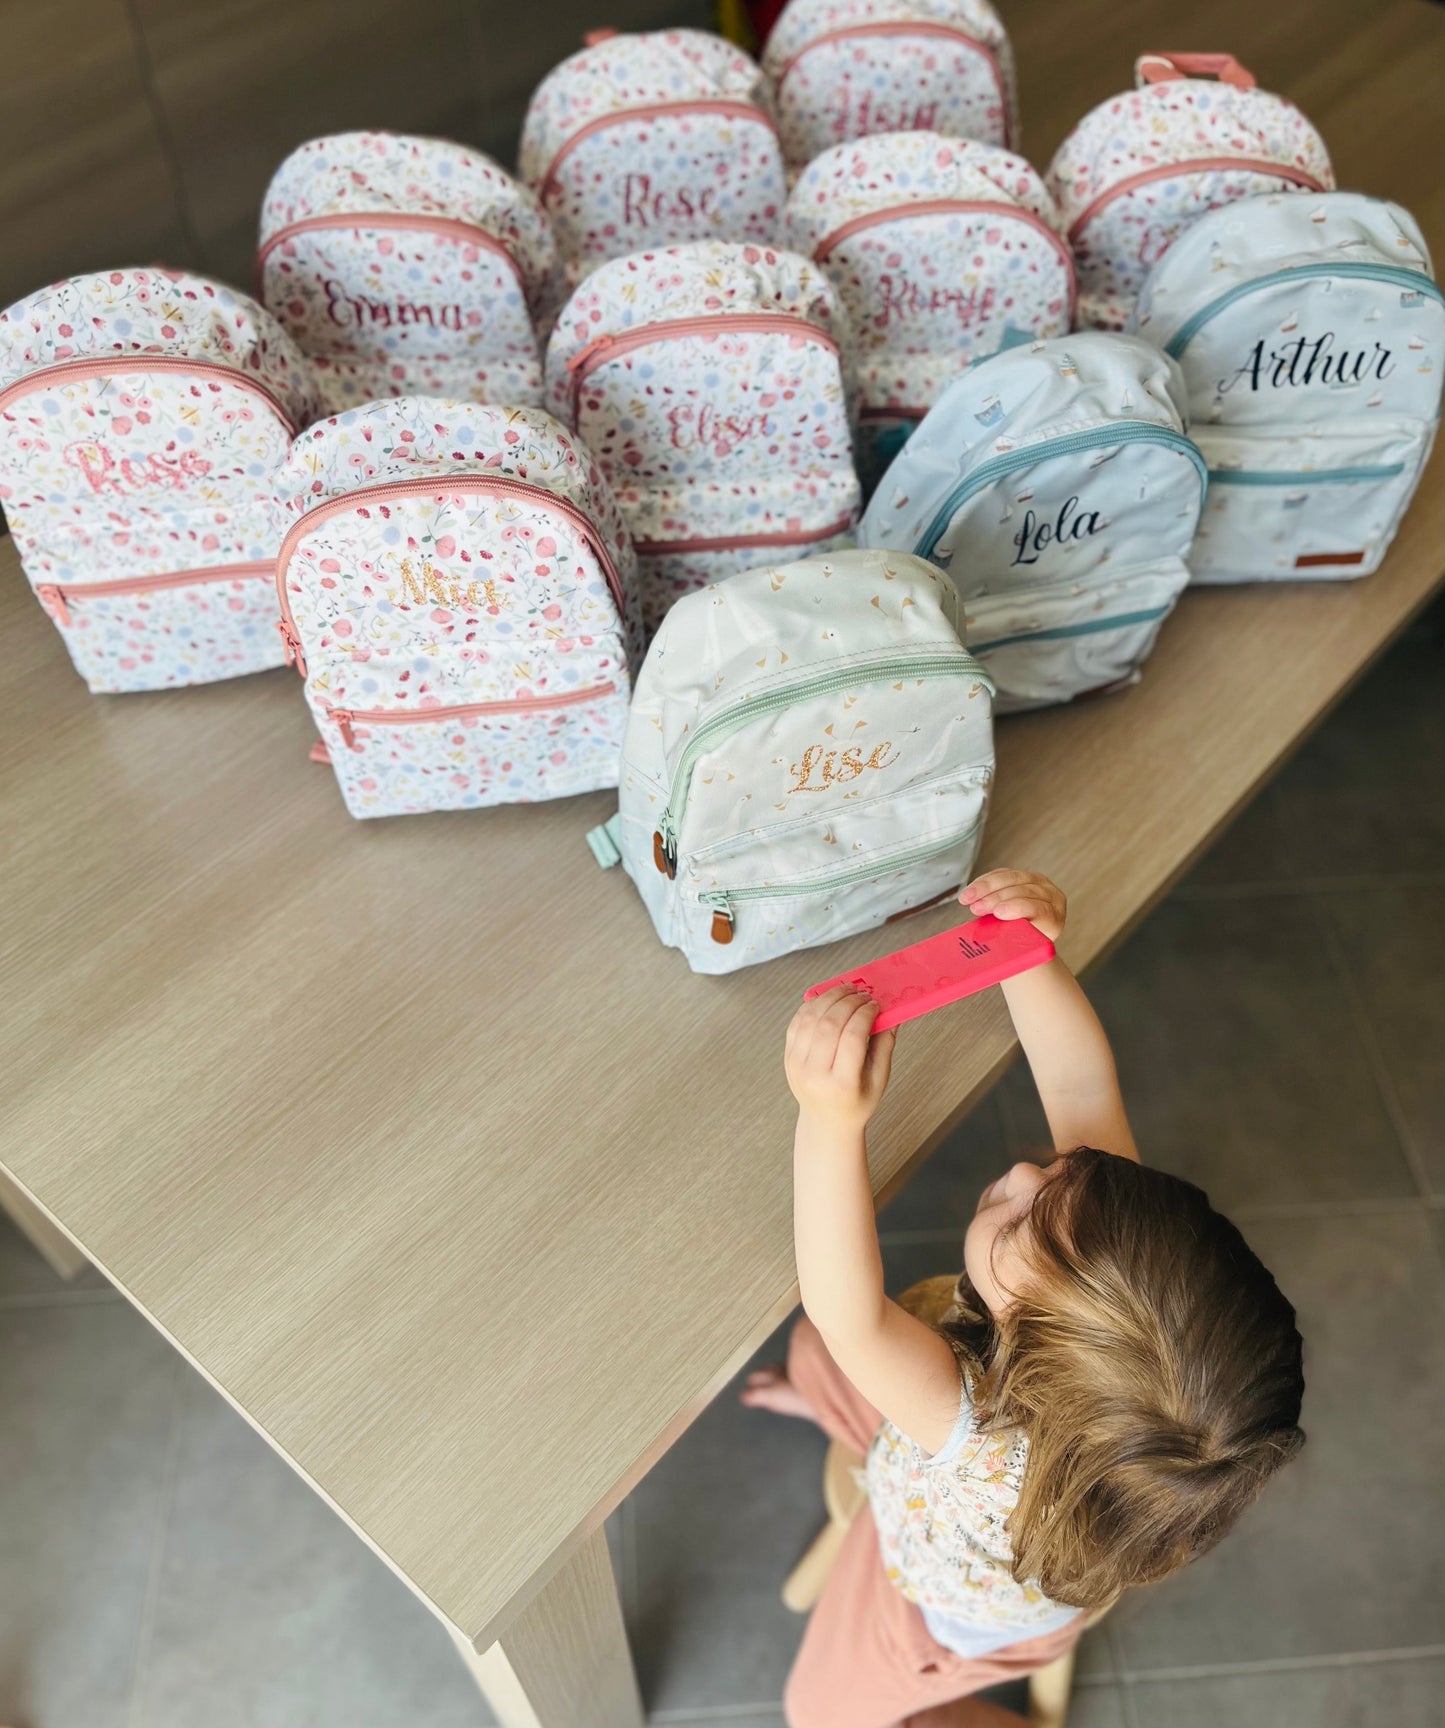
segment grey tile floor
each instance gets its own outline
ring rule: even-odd
[[[1084,1644],[1072,1728],[1436,1728],[1445,1721],[1445,1489],[1442,1479],[1442,1128],[1445,653],[1438,610],[1388,656],[1094,979],[1146,1156],[1202,1182],[1239,1221],[1297,1304],[1308,1346],[1307,1451],[1229,1542],[1186,1574],[1121,1606]],[[476,1728],[488,1717],[439,1624],[97,1275],[62,1287],[13,1232],[0,1227],[0,1723],[22,1728]],[[747,1411],[722,1395],[616,1513],[608,1528],[644,1693],[654,1720],[719,1728],[779,1728],[778,1698],[802,1625],[778,1604],[778,1584],[817,1526],[822,1438],[806,1426]],[[1038,1107],[1016,1068],[890,1206],[881,1222],[894,1286],[957,1265],[959,1233],[980,1187],[1005,1161],[1039,1143]]]

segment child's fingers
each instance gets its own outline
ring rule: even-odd
[[[870,1037],[863,1067],[863,1078],[869,1091],[880,1095],[887,1086],[891,1071],[891,1062],[896,1040],[896,1029],[891,1027]]]
[[[873,998],[859,994],[846,1020],[840,1027],[833,1066],[861,1070],[867,1057],[873,1024],[881,1010],[880,1005]]]
[[[1003,888],[973,901],[970,908],[976,915],[991,914],[995,916],[1014,918],[1029,915],[1027,908],[1043,910],[1049,909],[1051,904],[1030,885],[1013,888]]]
[[[963,904],[972,904],[974,900],[1006,886],[1014,885],[1038,879],[1028,873],[1011,869],[997,869],[986,873],[975,879],[966,886],[959,897]]]

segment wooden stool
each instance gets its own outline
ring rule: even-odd
[[[867,1499],[862,1481],[863,1457],[836,1440],[829,1444],[823,1471],[823,1493],[829,1521],[785,1581],[782,1590],[783,1603],[793,1612],[807,1612],[817,1602],[849,1527]],[[1033,1728],[1065,1728],[1072,1686],[1076,1646],[1029,1675],[1029,1720]],[[1103,1613],[1091,1616],[1085,1625],[1093,1625]]]

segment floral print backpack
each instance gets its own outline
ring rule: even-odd
[[[444,140],[376,132],[352,132],[314,139],[294,151],[276,171],[263,201],[257,262],[259,290],[265,303],[313,362],[326,405],[333,410],[399,394],[419,393],[515,404],[541,402],[541,368],[535,321],[555,310],[556,250],[549,223],[532,194],[483,153]]]
[[[1051,197],[1036,171],[1022,158],[990,145],[920,131],[883,134],[833,147],[814,160],[797,181],[786,209],[789,243],[823,267],[835,284],[851,321],[859,396],[859,467],[869,490],[915,426],[956,375],[974,361],[1022,340],[1060,335],[1072,325],[1074,290],[1072,259]]]
[[[599,263],[644,248],[710,238],[767,244],[777,240],[787,189],[776,130],[765,104],[762,71],[744,51],[702,30],[678,29],[634,35],[594,32],[588,46],[561,63],[539,84],[526,111],[520,143],[520,171],[552,218],[571,287]]]
[[[1300,111],[1284,98],[1255,88],[1254,76],[1227,54],[1145,54],[1136,63],[1136,89],[1104,102],[1083,118],[1060,146],[1046,175],[1063,216],[1079,274],[1079,324],[1123,330],[1145,276],[1189,224],[1207,211],[1242,197],[1296,190],[1316,192],[1334,187],[1333,170],[1322,138]]]
[[[47,287],[0,313],[0,499],[28,578],[64,639],[76,668],[93,692],[139,691],[204,682],[261,670],[281,663],[274,623],[272,489],[294,433],[317,412],[308,365],[270,315],[247,296],[202,277],[151,267],[82,275]]]
[[[861,494],[852,458],[848,388],[845,383],[846,323],[835,291],[821,270],[799,255],[771,248],[711,241],[642,253],[601,266],[581,285],[558,318],[547,353],[548,406],[594,450],[626,516],[639,559],[645,621],[654,629],[678,594],[791,549],[798,554],[836,544],[853,526]]]
[[[278,481],[278,502],[287,526],[276,562],[282,636],[305,681],[305,692],[325,748],[351,815],[372,817],[545,799],[615,785],[630,685],[628,664],[638,647],[632,554],[621,516],[596,465],[583,447],[541,410],[406,396],[372,404],[317,423],[297,441]]]
[[[940,569],[906,553],[847,550],[744,572],[681,599],[665,620],[640,671],[626,738],[617,816],[587,837],[595,858],[606,867],[620,861],[641,894],[661,941],[681,951],[695,972],[717,974],[866,930],[946,898],[967,880],[981,836],[993,777],[992,680],[963,644],[958,594]]]
[[[1445,361],[1445,296],[1432,278],[1428,251],[1414,217],[1397,205],[1360,194],[1338,192],[1310,198],[1276,196],[1237,202],[1203,217],[1174,245],[1146,281],[1136,310],[1136,329],[1178,361],[1186,383],[1192,434],[1209,464],[1211,495],[1188,561],[1195,582],[1357,577],[1377,568],[1414,493],[1438,426]]]
[[[1133,682],[1190,575],[1185,561],[1200,515],[1206,481],[1204,459],[1185,432],[1183,381],[1177,364],[1140,337],[1080,332],[1008,350],[978,363],[945,392],[886,473],[859,528],[860,545],[905,548],[951,572],[965,608],[967,641],[997,686],[998,712],[1016,711],[1096,693]]]
[[[793,174],[831,146],[877,133],[923,130],[1015,148],[1018,141],[1017,96],[1012,50],[1003,26],[988,0],[790,0],[769,36],[762,56],[785,158]]]

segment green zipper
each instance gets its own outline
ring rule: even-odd
[[[820,880],[799,884],[764,884],[700,892],[697,901],[731,926],[734,922],[732,908],[735,903],[753,900],[796,898],[821,893],[834,892],[925,861],[962,843],[977,830],[979,823],[977,818],[970,825],[941,840],[936,840],[881,857],[876,855],[845,870],[835,872]]]
[[[1083,635],[1131,627],[1156,621],[1168,615],[1173,605],[1172,599],[1168,604],[1100,619],[1092,619],[1073,625],[1061,626],[1025,632],[975,644],[976,651],[981,654],[1023,642],[1032,643],[1042,641],[1071,639]]]
[[[1146,422],[1136,421],[1111,424],[1042,440],[1036,444],[1021,447],[985,462],[953,489],[914,548],[915,554],[930,559],[956,513],[972,495],[1009,473],[1045,460],[1098,448],[1129,443],[1149,443],[1164,446],[1188,457],[1198,470],[1202,487],[1207,487],[1207,472],[1203,457],[1190,439],[1169,429]]]
[[[676,876],[678,829],[696,762],[706,751],[760,717],[808,699],[865,684],[910,678],[969,677],[983,684],[993,696],[996,692],[992,678],[971,654],[941,650],[932,657],[892,657],[849,666],[810,678],[798,680],[755,696],[744,698],[703,722],[691,735],[674,769],[667,806],[663,809],[655,836],[655,860],[665,874]]]
[[[1397,478],[1407,470],[1404,462],[1385,465],[1356,465],[1333,469],[1284,471],[1210,470],[1210,484],[1257,486],[1290,485],[1306,486],[1320,482],[1335,483],[1370,482]]]
[[[1267,287],[1314,276],[1328,276],[1377,280],[1396,283],[1445,303],[1445,294],[1432,278],[1422,272],[1396,265],[1336,262],[1292,267],[1271,272],[1235,286],[1194,313],[1166,344],[1165,352],[1176,359],[1201,328],[1238,299]]]

